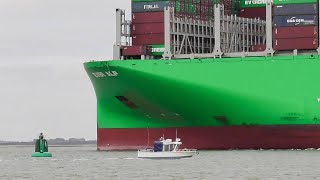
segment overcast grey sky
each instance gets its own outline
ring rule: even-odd
[[[112,55],[112,46],[115,40],[115,11],[117,7],[130,10],[130,0],[120,0],[116,1],[104,0],[0,0],[0,140],[15,140],[24,141],[34,139],[40,132],[44,132],[47,138],[61,137],[66,138],[74,137],[78,138],[83,137],[87,139],[96,139],[96,100],[92,86],[83,68],[83,62],[94,59],[99,60],[110,59]]]

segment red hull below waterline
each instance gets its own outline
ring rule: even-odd
[[[297,149],[320,148],[320,125],[298,125],[296,126],[261,126],[217,127],[205,127],[183,128],[177,128],[178,137],[182,139],[183,144],[182,148],[195,148],[201,150],[214,150],[237,149]],[[141,148],[151,147],[154,141],[164,135],[165,137],[174,139],[176,136],[176,128],[163,128],[159,129],[98,129],[98,150],[135,150]]]

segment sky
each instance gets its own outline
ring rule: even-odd
[[[104,0],[0,0],[0,140],[13,141],[28,141],[38,137],[40,132],[44,132],[47,139],[56,138],[77,138],[96,139],[96,99],[93,87],[83,67],[84,62],[92,60],[108,60],[112,58],[112,46],[115,41],[115,8],[127,9],[127,15],[130,9],[130,0],[120,0],[116,1]]]

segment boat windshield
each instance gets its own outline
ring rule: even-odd
[[[176,149],[177,151],[180,147],[180,144],[177,144],[176,147],[175,151]]]
[[[164,145],[164,151],[171,151],[179,149],[180,145],[178,144],[170,144],[168,145]]]
[[[164,151],[170,151],[170,145],[164,145]]]

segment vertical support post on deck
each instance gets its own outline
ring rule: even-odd
[[[171,12],[173,11],[171,7],[165,7],[164,12],[164,28],[165,38],[164,36],[165,44],[165,48],[163,56],[164,59],[170,59],[172,58],[171,45],[171,27],[170,29],[171,21]]]
[[[266,48],[265,53],[266,51],[267,55],[273,56],[274,52],[273,47],[273,33],[272,14],[272,4],[273,6],[272,0],[267,0],[266,5]]]

